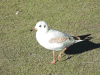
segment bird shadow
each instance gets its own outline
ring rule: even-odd
[[[88,40],[90,40],[94,37],[87,37],[92,34],[86,34],[88,35],[77,36],[79,37],[84,40],[84,41],[74,44],[69,47],[65,50],[65,54],[72,55],[77,54],[79,54],[87,51],[91,51],[92,50],[100,47],[100,43],[94,43]],[[72,58],[74,56],[71,56],[66,59],[66,60]],[[67,55],[65,55],[65,56],[66,56]],[[64,57],[64,56],[63,55],[63,57]]]

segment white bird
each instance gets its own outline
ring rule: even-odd
[[[68,48],[66,47],[68,47],[73,44],[84,40],[80,40],[80,38],[76,36],[72,36],[62,32],[56,30],[50,29],[48,27],[47,23],[43,21],[39,21],[36,25],[35,28],[34,28],[30,31],[37,30],[36,35],[36,39],[40,45],[47,49],[52,50],[53,50],[53,61],[49,64],[54,64],[55,62],[55,51],[64,50],[60,53],[59,53],[58,57],[58,61],[60,61],[62,53]]]

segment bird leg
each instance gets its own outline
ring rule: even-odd
[[[60,61],[62,53],[68,48],[66,46],[63,51],[60,53],[59,53],[58,57],[58,61]]]
[[[48,64],[55,64],[55,51],[53,51],[53,61],[50,63]]]

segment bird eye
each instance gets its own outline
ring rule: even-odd
[[[44,29],[46,26],[45,24]]]
[[[38,26],[41,27],[41,25]]]

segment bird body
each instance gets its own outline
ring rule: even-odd
[[[71,36],[61,32],[54,30],[50,29],[46,32],[48,33],[43,34],[40,32],[37,31],[36,34],[36,38],[39,44],[47,49],[51,50],[55,50],[58,51],[64,49],[64,48],[69,46],[73,44],[74,44],[75,39],[74,41],[73,37],[71,37]],[[59,41],[61,37],[68,38],[67,41],[61,42],[63,43],[58,43],[57,40],[58,39]],[[51,38],[56,38],[54,40],[56,41],[51,43],[50,42]],[[41,33],[41,35],[39,34]]]
[[[36,25],[35,28],[34,28],[30,31],[35,30],[37,30],[36,35],[36,39],[40,45],[47,49],[52,50],[53,50],[53,57],[54,55],[55,57],[54,53],[55,54],[54,50],[57,51],[64,49],[63,51],[65,51],[65,47],[66,48],[73,44],[84,40],[81,40],[77,37],[76,36],[77,39],[74,38],[75,36],[74,37],[62,32],[56,30],[50,29],[48,27],[47,23],[43,21],[39,21]],[[59,55],[58,59],[62,58],[61,57],[61,55],[63,52]],[[54,59],[52,63],[55,63],[55,61]]]

